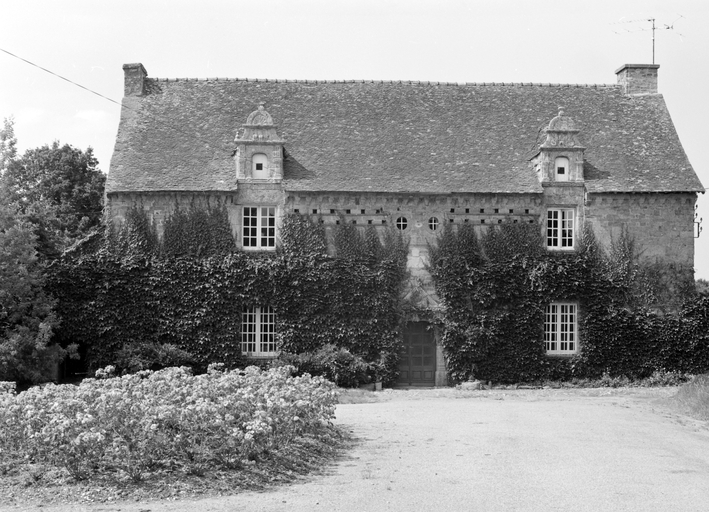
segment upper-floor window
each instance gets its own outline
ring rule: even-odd
[[[246,206],[243,208],[242,231],[242,247],[246,250],[275,250],[276,244],[276,219],[275,214],[276,210],[275,206]]]
[[[252,156],[252,178],[257,179],[267,179],[270,177],[268,167],[268,160],[266,155],[262,153],[257,153]]]
[[[574,250],[574,218],[575,214],[574,209],[549,209],[547,212],[547,224],[546,239],[548,248],[554,250]]]
[[[272,357],[276,355],[275,322],[275,313],[272,307],[245,307],[242,311],[241,334],[241,350],[244,355],[252,357]]]
[[[569,181],[569,175],[570,171],[569,164],[569,159],[565,157],[557,157],[555,160],[555,181]]]
[[[546,353],[552,355],[570,355],[578,352],[577,328],[577,305],[572,303],[552,303],[547,305],[545,311],[544,332]]]

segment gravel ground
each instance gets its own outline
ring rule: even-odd
[[[461,391],[450,389],[347,393],[343,401],[368,403],[344,403],[337,407],[337,423],[351,431],[359,441],[336,465],[324,469],[322,475],[263,491],[194,499],[121,501],[111,503],[5,507],[0,510],[163,512],[199,510],[203,512],[232,511],[411,511],[423,510],[474,511],[645,511],[650,510],[705,511],[709,502],[709,431],[704,423],[692,420],[671,409],[669,399],[677,388],[623,388],[619,389],[570,389]]]

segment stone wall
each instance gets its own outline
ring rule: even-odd
[[[692,266],[694,257],[694,207],[696,199],[696,193],[640,193],[636,194],[616,193],[590,194],[585,210],[586,222],[590,223],[598,240],[606,247],[610,247],[612,240],[617,240],[625,228],[634,241],[641,262],[646,264],[667,263]]]

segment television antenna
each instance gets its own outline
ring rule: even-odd
[[[631,29],[619,28],[618,30],[614,30],[614,33],[618,34],[622,33],[620,31],[628,33],[651,31],[652,33],[652,64],[655,64],[655,48],[656,30],[672,30],[682,39],[683,35],[675,31],[674,24],[681,19],[685,19],[686,18],[678,13],[678,17],[670,24],[662,23],[658,25],[656,23],[656,18],[651,18],[628,20],[624,20],[613,23],[610,25],[622,25],[632,23],[649,23],[652,25],[648,28],[641,28],[630,30]]]

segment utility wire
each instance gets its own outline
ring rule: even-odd
[[[60,75],[19,56],[12,53],[4,49],[0,48],[0,52],[1,51],[9,55],[27,63],[61,79],[66,81],[72,84],[96,95],[107,100],[124,108],[128,108],[122,105],[118,102],[97,92]]]
[[[124,109],[136,112],[139,110],[127,106],[91,89],[69,79],[30,61],[8,51],[0,47],[0,51],[1,51],[26,63],[61,79],[117,105]],[[165,124],[164,121],[158,119],[165,126],[167,126],[173,130],[187,136],[204,144],[206,148],[214,147],[214,144],[204,140],[173,125]],[[146,115],[153,116],[156,120],[157,118],[150,113],[145,112]],[[221,149],[227,149],[222,146]]]

